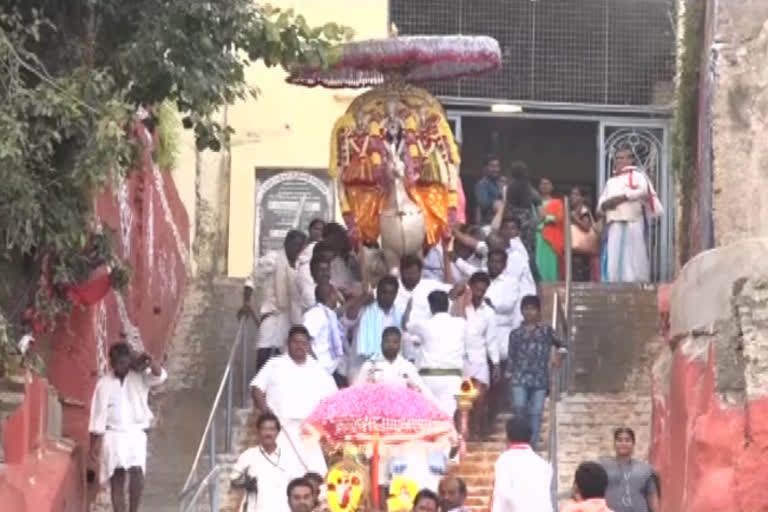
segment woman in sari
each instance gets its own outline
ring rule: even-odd
[[[547,178],[542,178],[539,183],[539,192],[541,196],[542,203],[539,209],[539,221],[536,236],[536,261],[542,282],[555,282],[561,279],[561,271],[563,267],[564,249],[564,208],[562,200],[552,197],[553,188],[551,180]]]

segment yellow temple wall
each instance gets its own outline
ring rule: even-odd
[[[231,162],[227,264],[228,276],[243,277],[251,272],[254,259],[254,228],[256,183],[255,168],[326,169],[328,164],[330,132],[334,122],[345,110],[351,101],[361,91],[343,90],[311,89],[288,85],[284,81],[286,74],[281,68],[269,69],[260,64],[249,67],[246,77],[249,84],[260,89],[260,97],[232,105],[227,112],[227,122],[235,131],[231,146]],[[355,30],[355,39],[363,39],[386,36],[388,31],[388,0],[295,0],[270,2],[279,8],[292,8],[306,18],[311,25],[333,22],[351,27]]]

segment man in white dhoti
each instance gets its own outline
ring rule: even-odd
[[[421,358],[419,366],[419,372],[427,386],[432,392],[442,410],[453,418],[457,407],[455,395],[460,391],[466,350],[466,335],[467,323],[464,318],[452,316],[448,313],[449,305],[448,294],[442,291],[434,291],[427,295],[432,317],[427,320],[416,320],[406,319],[409,331],[416,335],[420,343]]]
[[[278,442],[282,452],[297,457],[303,470],[325,474],[327,469],[325,459],[319,444],[314,440],[301,438],[301,424],[311,413],[320,401],[334,393],[338,389],[333,379],[313,357],[309,356],[310,336],[305,326],[297,325],[290,328],[287,345],[288,353],[271,359],[267,363],[252,380],[251,387],[255,408],[261,412],[272,411],[280,420],[282,427]]]
[[[529,444],[531,436],[531,427],[524,418],[514,417],[507,422],[506,430],[509,447],[496,461],[491,512],[552,512],[551,486],[553,473],[550,464],[534,452]]]
[[[645,236],[646,221],[663,215],[663,208],[647,175],[636,168],[631,148],[621,148],[615,152],[613,176],[606,183],[598,203],[598,208],[605,216],[607,233],[602,258],[602,280],[606,282],[650,282],[650,265]]]
[[[464,377],[472,379],[478,391],[477,397],[473,405],[470,417],[470,434],[472,438],[485,437],[488,433],[488,411],[487,392],[492,381],[496,382],[500,375],[500,343],[494,310],[484,298],[491,281],[488,273],[479,272],[472,275],[469,281],[471,295],[463,311],[467,324],[466,350],[467,354],[464,370]]]
[[[245,282],[242,312],[249,313],[251,296],[255,285],[259,280],[263,280],[263,293],[260,314],[258,318],[259,325],[257,343],[257,371],[261,369],[268,360],[282,351],[290,326],[301,322],[301,309],[296,281],[296,273],[295,266],[298,256],[306,245],[306,236],[303,232],[292,230],[286,236],[284,243],[284,250],[274,254],[274,264],[269,275],[263,275],[259,272],[254,272],[254,276]]]
[[[244,451],[238,458],[233,468],[231,479],[232,487],[246,489],[245,504],[239,508],[237,512],[290,512],[286,497],[286,487],[292,479],[300,477],[305,471],[296,463],[296,458],[287,454],[277,445],[277,438],[281,429],[280,422],[274,414],[267,412],[261,414],[257,420],[258,445]]]
[[[135,354],[127,343],[117,343],[110,348],[109,357],[112,371],[97,381],[91,405],[89,426],[90,438],[91,463],[98,461],[98,470],[101,484],[110,481],[113,512],[138,512],[143,487],[147,453],[147,430],[151,425],[153,415],[148,405],[148,396],[150,389],[163,383],[167,378],[167,373],[148,354]],[[128,509],[126,509],[125,490],[126,473],[130,476]]]

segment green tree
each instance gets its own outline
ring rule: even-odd
[[[93,195],[99,188],[130,169],[135,153],[127,125],[138,106],[174,105],[182,117],[184,127],[194,131],[199,149],[219,150],[231,134],[214,120],[214,114],[223,106],[258,92],[245,81],[245,67],[259,59],[269,66],[288,66],[309,62],[323,62],[329,46],[352,35],[348,29],[332,24],[312,28],[302,16],[246,0],[7,0],[0,9],[0,221],[3,257],[6,261],[23,256],[39,267],[44,258],[51,263],[55,287],[87,276],[88,268],[83,255],[99,253],[98,262],[110,258],[102,246],[109,237],[94,237],[88,230]]]

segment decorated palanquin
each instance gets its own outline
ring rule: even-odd
[[[460,157],[449,125],[439,102],[424,89],[396,82],[369,91],[358,97],[334,126],[331,143],[330,175],[338,180],[341,209],[350,230],[364,244],[377,243],[381,235],[385,246],[387,238],[394,238],[393,243],[398,243],[397,232],[391,237],[389,222],[404,222],[402,213],[410,213],[415,217],[408,226],[415,232],[402,249],[406,253],[420,250],[422,245],[432,246],[450,234],[450,227],[456,215]]]
[[[358,512],[367,509],[369,488],[370,487],[367,468],[357,462],[351,457],[345,455],[345,459],[331,467],[326,475],[325,496],[325,503],[329,512]]]
[[[421,254],[424,248],[450,237],[451,227],[459,215],[459,152],[441,104],[425,90],[410,84],[474,75],[500,67],[501,53],[497,41],[487,36],[398,36],[393,31],[393,37],[348,43],[335,48],[329,53],[327,65],[309,64],[290,70],[289,83],[312,87],[320,85],[331,88],[375,86],[371,90],[356,98],[341,118],[337,120],[332,131],[329,173],[338,183],[340,205],[353,240],[368,247],[379,242],[391,269],[404,254]]]

